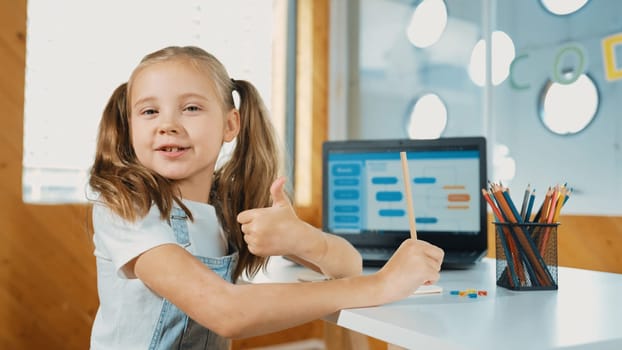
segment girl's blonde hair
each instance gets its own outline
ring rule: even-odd
[[[95,160],[90,172],[89,184],[107,206],[124,219],[134,221],[145,216],[153,204],[157,206],[163,220],[167,220],[175,203],[183,209],[192,221],[192,214],[183,203],[174,182],[141,165],[136,156],[131,142],[128,98],[136,72],[151,64],[164,61],[184,59],[207,75],[206,79],[211,79],[215,87],[224,112],[235,108],[232,92],[236,90],[240,98],[240,130],[230,159],[215,171],[209,201],[215,208],[222,226],[229,238],[230,243],[239,251],[239,262],[234,273],[235,280],[244,272],[252,276],[267,264],[267,259],[253,255],[249,251],[236,218],[238,213],[248,209],[265,207],[271,204],[269,189],[280,168],[280,156],[274,130],[263,102],[258,92],[250,82],[231,79],[223,65],[212,55],[198,47],[168,47],[145,56],[133,73],[128,83],[124,83],[115,89],[104,110],[99,126]]]

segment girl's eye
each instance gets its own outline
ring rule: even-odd
[[[141,114],[149,116],[156,114],[158,112],[154,109],[147,109],[141,112],[143,113]]]
[[[187,111],[192,112],[196,112],[200,111],[200,108],[198,106],[192,105],[190,106],[188,106],[184,109]]]

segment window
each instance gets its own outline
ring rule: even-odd
[[[556,15],[568,15],[573,13],[577,11],[583,7],[590,0],[541,0],[542,5],[550,12]]]
[[[447,124],[447,109],[445,104],[439,96],[432,93],[428,93],[415,100],[407,116],[407,125],[408,137],[412,139],[435,139],[440,137]]]
[[[127,80],[132,69],[145,54],[168,45],[197,45],[216,55],[225,65],[233,78],[250,80],[257,87],[270,110],[280,108],[281,99],[272,101],[273,75],[282,78],[281,65],[272,66],[273,52],[273,27],[284,31],[283,25],[275,21],[287,18],[283,14],[275,15],[285,3],[276,0],[272,6],[264,2],[237,0],[223,2],[186,1],[168,2],[141,0],[126,1],[120,0],[93,1],[67,0],[50,1],[29,0],[28,7],[25,108],[24,115],[23,198],[25,202],[46,203],[85,202],[86,198],[88,171],[93,159],[97,125],[106,102],[115,87]]]
[[[597,111],[599,102],[598,91],[592,79],[587,74],[581,74],[578,79],[573,82],[566,84],[556,82],[548,81],[542,91],[540,101],[540,106],[539,110],[541,119],[546,128],[556,134],[563,135],[575,134],[585,129],[595,116]]]
[[[467,70],[475,46],[485,33],[482,7],[485,1],[427,0],[422,1],[392,0],[359,0],[343,2],[334,0],[331,12],[331,42],[343,43],[331,49],[332,78],[330,123],[337,131],[330,135],[332,139],[369,139],[414,137],[419,138],[434,138],[442,136],[467,136],[482,135],[485,129],[483,96],[484,88],[473,83]],[[429,108],[435,116],[419,114]]]

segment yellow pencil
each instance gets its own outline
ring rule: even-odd
[[[556,205],[555,211],[552,222],[557,222],[560,214],[561,208],[563,205],[568,192],[567,187],[563,186],[560,191],[560,197],[559,195],[558,201]]]

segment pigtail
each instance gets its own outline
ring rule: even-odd
[[[233,87],[240,97],[240,131],[236,140],[237,144],[229,161],[217,172],[214,182],[215,198],[212,202],[217,208],[223,221],[223,226],[230,230],[229,235],[232,244],[239,250],[239,262],[234,273],[234,278],[238,278],[244,271],[250,276],[256,274],[267,262],[267,258],[259,257],[250,253],[243,238],[243,234],[236,217],[239,212],[249,209],[267,207],[271,204],[269,188],[278,175],[280,160],[279,151],[275,136],[275,132],[266,109],[258,92],[252,84],[243,80],[232,81]]]

